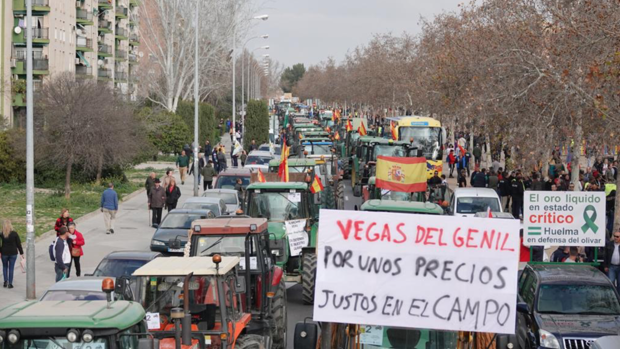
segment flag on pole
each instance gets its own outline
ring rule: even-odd
[[[289,181],[289,177],[288,164],[287,162],[289,154],[289,147],[287,146],[286,139],[287,138],[283,137],[282,147],[281,160],[278,170],[278,175],[283,182],[287,182]]]
[[[340,140],[340,137],[338,132],[336,132],[334,136],[334,138],[336,141]]]
[[[331,133],[331,129],[328,125],[325,130],[327,133]]]
[[[332,114],[332,121],[335,122],[336,122],[336,111],[333,111]]]
[[[257,176],[258,182],[263,183],[267,182],[266,181],[266,180],[261,170],[259,168],[258,171]]]
[[[313,181],[310,187],[310,191],[314,194],[323,190],[324,188],[322,183],[319,177],[317,176],[315,176]]]
[[[376,188],[409,193],[414,192],[424,192],[427,188],[427,175],[426,170],[427,166],[425,157],[394,157],[378,156],[376,166]]]
[[[390,125],[391,131],[391,135],[393,140],[398,140],[398,136],[396,128],[393,122],[391,122]]]
[[[366,136],[367,134],[367,132],[363,122],[362,122],[358,128],[358,133],[362,136]]]
[[[345,128],[347,132],[351,132],[353,129],[353,127],[350,119],[348,120],[347,121],[346,126]]]
[[[488,218],[493,218],[493,214],[492,213],[491,208],[492,207],[488,206],[487,213]]]

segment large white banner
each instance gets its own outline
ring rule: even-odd
[[[541,191],[526,191],[524,199],[524,242],[525,246],[549,245],[572,246],[604,246],[606,239],[605,212],[605,192]]]
[[[458,217],[334,210],[321,210],[317,245],[318,260],[313,320],[318,321],[403,327],[488,332],[513,334],[515,329],[519,239],[519,220]]]

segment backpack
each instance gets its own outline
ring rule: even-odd
[[[49,251],[49,256],[51,261],[55,262],[55,246],[58,239],[58,236],[56,239],[52,241],[52,242],[49,246],[48,253]]]

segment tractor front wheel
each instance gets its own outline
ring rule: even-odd
[[[284,278],[282,278],[275,295],[272,301],[272,315],[274,320],[274,324],[272,332],[273,346],[276,349],[285,349],[287,345],[287,311],[286,307],[287,303],[287,292]]]
[[[304,253],[302,256],[303,265],[302,276],[302,296],[304,304],[310,305],[314,303],[315,291],[315,285],[317,262],[317,258],[315,253]]]
[[[335,208],[339,210],[344,210],[344,184],[341,180],[339,182],[336,189],[336,195],[335,200],[336,198],[336,203]]]
[[[237,349],[267,349],[266,340],[263,336],[253,334],[249,334],[238,337],[234,347]]]

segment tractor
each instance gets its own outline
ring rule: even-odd
[[[248,333],[263,332],[271,329],[274,348],[286,348],[287,332],[287,294],[282,269],[275,265],[274,257],[285,254],[283,243],[277,244],[276,240],[271,241],[269,237],[267,220],[263,218],[246,218],[242,216],[223,216],[218,219],[198,220],[194,221],[189,247],[185,249],[189,256],[211,256],[217,254],[224,256],[236,256],[240,258],[240,273],[238,277],[238,282],[245,286],[245,292],[241,297],[244,310],[252,315]]]
[[[324,186],[325,191],[322,196],[322,208],[337,209],[344,209],[344,184],[342,180],[341,170],[342,164],[336,153],[333,142],[329,141],[314,141],[306,140],[302,142],[303,150],[303,157],[309,159],[314,159],[317,165],[314,171],[314,175],[319,177]]]

